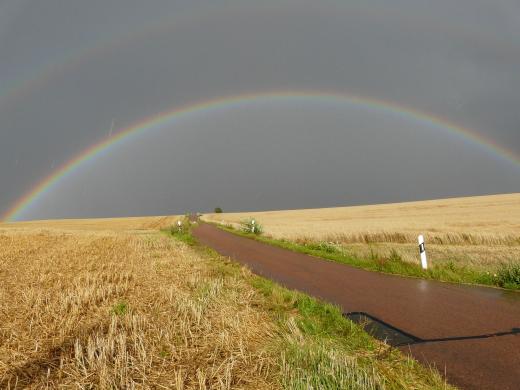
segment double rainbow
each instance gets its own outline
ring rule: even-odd
[[[278,91],[272,92],[245,94],[223,97],[179,107],[148,117],[141,121],[122,130],[105,140],[90,147],[83,151],[50,174],[19,199],[3,216],[4,221],[15,221],[21,218],[23,214],[41,198],[80,166],[96,159],[99,154],[108,151],[123,141],[159,127],[173,127],[176,121],[194,116],[205,115],[218,111],[236,109],[250,104],[266,102],[295,102],[300,101],[313,104],[343,104],[348,106],[374,110],[415,122],[421,125],[445,130],[459,137],[469,143],[479,147],[498,158],[513,164],[516,168],[520,168],[520,157],[511,151],[486,138],[470,129],[459,126],[441,117],[400,105],[392,102],[347,94],[315,91]]]

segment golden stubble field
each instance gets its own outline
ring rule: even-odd
[[[406,261],[417,262],[417,235],[424,234],[430,260],[437,262],[452,262],[471,265],[479,268],[492,269],[499,263],[520,261],[520,194],[511,194],[375,205],[318,209],[214,214],[205,215],[204,219],[215,222],[235,225],[243,219],[253,217],[263,225],[266,234],[276,238],[283,238],[298,241],[324,241],[338,243],[357,255],[366,256],[375,251],[386,256],[394,248]]]
[[[209,260],[198,255],[186,245],[158,232],[157,227],[176,221],[176,217],[118,220],[54,221],[0,225],[0,388],[177,388],[276,388],[269,373],[270,362],[263,349],[271,335],[271,323],[262,311],[254,307],[255,293],[242,278],[221,276],[208,265]]]
[[[137,217],[115,218],[70,219],[33,221],[10,223],[0,223],[0,231],[8,229],[10,232],[17,231],[62,231],[66,232],[87,231],[91,232],[95,231],[100,232],[104,231],[115,232],[122,231],[127,232],[148,232],[153,231],[170,226],[183,217],[179,216],[157,216],[153,217]]]

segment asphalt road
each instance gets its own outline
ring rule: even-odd
[[[396,347],[424,364],[433,365],[447,378],[448,382],[464,389],[520,389],[520,293],[491,288],[460,285],[383,274],[364,270],[275,247],[229,233],[203,222],[192,233],[201,243],[247,266],[255,273],[276,281],[289,288],[302,291],[340,306],[345,314],[361,312],[405,333],[412,339]]]

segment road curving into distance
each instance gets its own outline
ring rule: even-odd
[[[276,281],[289,288],[299,290],[340,306],[346,315],[354,320],[360,318],[371,319],[382,327],[401,334],[393,345],[426,365],[433,365],[447,378],[448,382],[464,389],[507,389],[516,390],[520,388],[520,293],[491,288],[461,285],[383,274],[364,270],[276,247],[229,233],[209,224],[202,223],[193,229],[193,234],[202,244],[214,249],[219,253],[249,267],[254,273]]]

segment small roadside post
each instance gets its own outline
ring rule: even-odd
[[[181,232],[182,228],[182,224],[180,220],[178,220],[177,223],[178,227],[178,231]]]
[[[418,237],[419,249],[421,260],[421,264],[423,269],[426,270],[428,267],[427,263],[427,259],[425,249],[425,243],[423,235],[419,235]]]
[[[251,222],[252,227],[251,230],[252,228],[252,233],[255,233],[255,221],[253,218]]]

